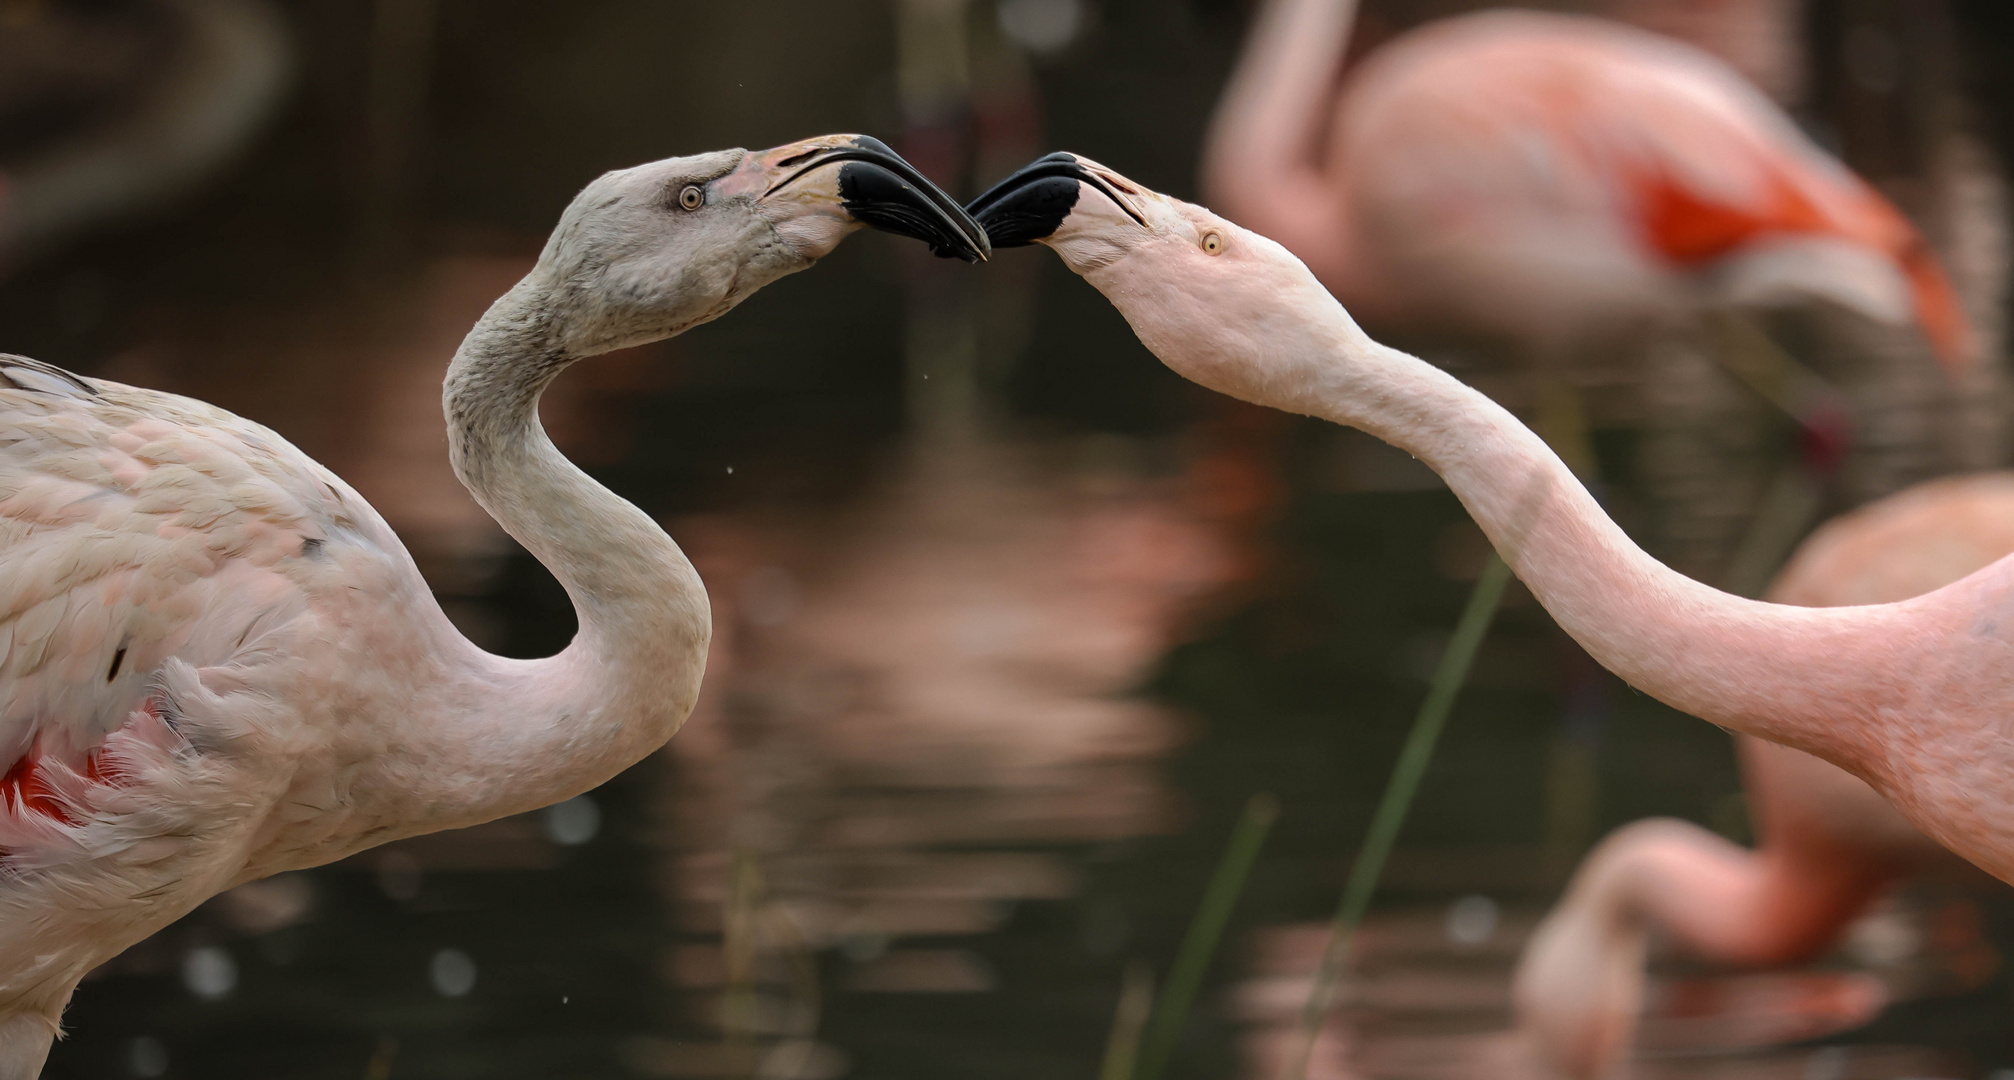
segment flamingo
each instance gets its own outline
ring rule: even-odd
[[[1542,1059],[1567,1077],[1597,1078],[1609,1075],[1628,1054],[1643,996],[1646,941],[1652,929],[1665,930],[1690,952],[1727,964],[1766,965],[1803,961],[1828,946],[1884,887],[1933,858],[1940,850],[1862,782],[1807,754],[1745,736],[1738,739],[1749,797],[1756,810],[1761,844],[1751,851],[1685,821],[1651,820],[1628,825],[1606,839],[1583,863],[1560,904],[1538,928],[1525,951],[1515,983],[1521,1021]],[[2014,552],[2014,474],[2001,472],[1945,479],[1922,484],[1830,522],[1803,544],[1768,593],[1775,602],[1815,607],[1900,601],[1945,586]]]
[[[1037,160],[968,205],[998,248],[1041,242],[1110,300],[1150,351],[1174,371],[1201,385],[1252,403],[1357,427],[1415,455],[1441,475],[1532,593],[1592,657],[1642,692],[1720,726],[1819,757],[1863,780],[1931,838],[2003,880],[2014,882],[2014,746],[2007,732],[2014,694],[2014,559],[2003,559],[1945,588],[1898,603],[1816,608],[1744,599],[1689,579],[1648,556],[1620,530],[1546,443],[1487,397],[1430,364],[1372,339],[1289,250],[1208,210],[1149,190],[1088,159],[1065,153]]]
[[[986,257],[984,234],[960,208],[887,147],[863,136],[824,136],[760,152],[728,149],[604,174],[574,198],[532,270],[474,325],[449,366],[443,395],[453,467],[479,503],[561,581],[575,606],[580,632],[562,653],[539,661],[482,652],[451,627],[398,539],[356,492],[269,430],[196,400],[79,376],[24,357],[0,357],[0,669],[6,707],[0,728],[0,1080],[27,1080],[39,1073],[65,1005],[84,973],[223,889],[282,870],[318,865],[395,838],[472,824],[556,802],[599,784],[664,744],[693,708],[711,630],[708,596],[689,561],[654,521],[571,465],[547,439],[536,414],[541,393],[574,360],[673,335],[723,315],[764,284],[807,267],[864,224],[923,239],[972,261]]]
[[[1496,11],[1443,20],[1390,41],[1366,59],[1337,96],[1332,88],[1347,46],[1356,0],[1269,0],[1212,124],[1203,167],[1208,197],[1227,214],[1293,249],[1337,296],[1367,318],[1449,324],[1553,353],[1627,320],[1682,315],[1715,304],[1823,297],[1885,322],[1916,321],[1948,362],[1968,357],[1973,344],[1956,296],[1921,236],[1889,202],[1805,137],[1765,95],[1716,58],[1687,44],[1606,20],[1533,12]]]
[[[1777,102],[1792,102],[1800,97],[1805,81],[1804,0],[1611,0],[1601,6],[1603,14],[1693,44],[1721,59]]]

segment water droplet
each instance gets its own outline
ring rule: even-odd
[[[168,1053],[162,1042],[150,1036],[140,1036],[132,1040],[128,1047],[127,1058],[129,1069],[134,1075],[142,1077],[159,1077],[165,1075],[168,1064]]]
[[[234,958],[224,949],[213,946],[195,948],[185,955],[181,968],[182,982],[192,993],[205,1000],[217,1000],[229,994],[234,988],[238,979],[238,970]]]
[[[601,825],[602,815],[597,803],[587,795],[581,795],[548,807],[542,813],[543,830],[546,836],[555,843],[565,846],[577,846],[588,842],[596,836]]]
[[[1491,898],[1479,895],[1472,895],[1461,898],[1451,905],[1447,913],[1444,926],[1445,935],[1450,942],[1458,946],[1473,947],[1486,943],[1495,933],[1500,920],[1500,908]]]
[[[433,987],[441,996],[455,998],[465,996],[472,990],[477,978],[477,967],[472,958],[463,951],[453,948],[445,948],[436,952],[431,960],[429,972]]]

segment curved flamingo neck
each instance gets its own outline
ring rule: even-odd
[[[1359,335],[1337,349],[1343,362],[1326,365],[1333,381],[1321,397],[1319,415],[1366,430],[1417,455],[1443,477],[1521,578],[1565,630],[1605,666],[1651,696],[1716,724],[1818,754],[1864,774],[1885,766],[1885,748],[1878,728],[1851,723],[1851,715],[1873,704],[1869,662],[1891,664],[1877,643],[1907,638],[1890,610],[1798,609],[1739,598],[1680,575],[1645,553],[1612,522],[1564,463],[1543,441],[1496,403],[1435,367]]]
[[[577,637],[563,652],[542,661],[514,661],[482,654],[453,711],[460,715],[449,736],[460,741],[466,766],[441,785],[454,793],[440,805],[443,816],[482,820],[551,803],[603,781],[668,740],[692,709],[703,670],[711,629],[709,601],[697,573],[675,543],[643,512],[589,477],[555,449],[536,415],[541,393],[575,358],[555,346],[548,294],[535,272],[492,306],[465,339],[448,370],[443,393],[453,468],[480,504],[561,582],[580,620]]]
[[[1346,57],[1358,0],[1269,0],[1256,20],[1210,128],[1203,163],[1204,184],[1213,207],[1243,226],[1286,243],[1334,292],[1355,296],[1354,229],[1339,179],[1324,169],[1320,157],[1336,104],[1337,78]]]

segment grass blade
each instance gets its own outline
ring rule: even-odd
[[[1103,1062],[1099,1074],[1100,1080],[1132,1080],[1142,1035],[1153,1001],[1153,981],[1150,969],[1136,960],[1127,966]]]
[[[1254,794],[1246,806],[1180,946],[1143,1041],[1137,1080],[1157,1080],[1165,1067],[1234,908],[1243,891],[1251,869],[1279,812],[1279,804],[1271,794]]]
[[[1303,1012],[1297,1038],[1279,1080],[1304,1080],[1316,1037],[1333,1000],[1335,988],[1389,853],[1403,824],[1435,746],[1510,579],[1509,567],[1493,553],[1483,568],[1447,648],[1436,667],[1427,696],[1421,706],[1372,821],[1363,846],[1349,874],[1316,978]]]

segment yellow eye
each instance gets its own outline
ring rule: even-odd
[[[682,208],[688,211],[693,211],[698,209],[704,204],[705,198],[703,190],[698,185],[689,185],[684,187],[679,196],[679,203]]]
[[[1212,231],[1205,234],[1201,241],[1202,250],[1211,255],[1216,255],[1221,253],[1225,245],[1222,237],[1218,232]]]

